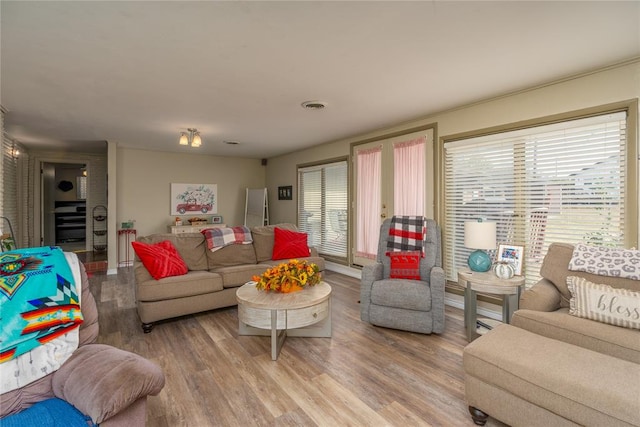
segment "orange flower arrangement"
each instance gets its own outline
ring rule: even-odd
[[[269,269],[260,276],[253,276],[253,279],[256,283],[256,288],[260,290],[281,292],[282,293],[288,293],[302,290],[306,286],[313,286],[317,284],[321,281],[321,277],[318,265],[304,261],[293,259],[286,263],[282,263]]]

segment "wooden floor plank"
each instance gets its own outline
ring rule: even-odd
[[[152,427],[203,426],[473,426],[464,399],[463,348],[467,344],[462,311],[451,307],[445,309],[445,332],[440,335],[426,335],[375,327],[360,320],[359,280],[336,273],[325,271],[325,280],[332,285],[332,338],[288,337],[277,361],[271,361],[269,337],[238,336],[237,307],[224,308],[157,323],[150,335],[143,333],[136,313],[132,269],[120,268],[116,277],[95,272],[90,281],[98,305],[101,327],[98,341],[140,354],[158,364],[166,375],[166,384],[161,393],[148,399],[147,425]],[[490,418],[487,426],[504,426]]]

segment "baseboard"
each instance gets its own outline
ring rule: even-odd
[[[328,261],[325,261],[325,268],[328,270],[361,280],[361,270],[336,263]]]
[[[106,274],[109,275],[117,275],[118,271],[118,269],[116,268],[114,269],[108,269]]]
[[[502,321],[502,308],[491,304],[486,304],[478,303],[477,310],[477,314],[495,320]],[[455,294],[447,293],[445,295],[445,305],[446,305],[464,310],[464,299]]]

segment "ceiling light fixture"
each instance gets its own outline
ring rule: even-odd
[[[327,106],[326,102],[319,101],[315,100],[317,101],[307,101],[302,103],[301,106],[306,109],[314,110],[318,110],[323,109]]]
[[[201,147],[202,141],[199,131],[195,128],[187,128],[188,132],[182,132],[179,140],[179,144],[185,146],[190,145],[193,147]]]

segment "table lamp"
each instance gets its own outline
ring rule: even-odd
[[[466,248],[477,249],[469,255],[468,262],[468,266],[472,271],[485,272],[491,268],[492,263],[489,255],[484,250],[496,249],[496,223],[483,221],[481,218],[475,221],[465,221],[465,227],[464,244]]]

